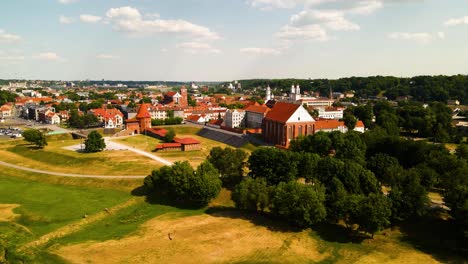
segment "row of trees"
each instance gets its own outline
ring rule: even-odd
[[[183,122],[183,118],[179,117],[168,117],[170,118],[162,119],[152,119],[151,122],[152,126],[156,126],[171,125],[175,125],[180,124]]]
[[[68,124],[70,127],[82,129],[84,128],[95,127],[99,126],[99,122],[98,118],[94,115],[90,113],[88,113],[80,115],[77,110],[71,110],[70,113],[69,117]]]
[[[395,135],[399,135],[401,129],[412,135],[422,137],[430,137],[436,142],[454,142],[459,143],[463,137],[451,126],[452,116],[452,110],[442,103],[434,102],[425,106],[421,103],[415,102],[407,102],[401,103],[398,107],[394,107],[384,100],[373,104],[361,105],[354,107],[350,107],[345,111],[344,116],[345,124],[349,127],[354,127],[355,123],[358,119],[362,120],[368,130],[377,127],[383,128],[388,134]],[[373,120],[375,116],[375,123]]]
[[[344,134],[337,132],[315,134],[293,141],[289,151],[272,148],[260,148],[253,152],[246,162],[247,155],[241,150],[213,148],[208,158],[219,171],[224,184],[233,189],[232,197],[238,209],[262,212],[286,219],[293,224],[303,227],[325,221],[336,223],[342,221],[349,227],[372,234],[393,223],[413,219],[426,215],[430,201],[427,194],[432,188],[443,189],[444,201],[451,209],[449,214],[460,223],[467,223],[468,178],[467,171],[468,146],[461,144],[453,156],[443,146],[408,140],[390,135],[383,129],[376,129],[361,135],[354,132]],[[382,185],[388,186],[389,191],[385,195],[382,191]],[[248,177],[242,177],[248,169]]]
[[[316,91],[323,95],[328,95],[330,89],[336,92],[356,91],[357,97],[364,98],[371,96],[376,96],[383,93],[384,95],[393,100],[399,96],[411,96],[416,100],[422,102],[429,102],[434,101],[445,102],[449,99],[457,99],[464,103],[468,102],[468,75],[456,75],[454,76],[418,76],[411,78],[405,78],[378,76],[372,77],[359,77],[341,78],[336,80],[320,79],[264,79],[242,80],[240,82],[244,90],[252,90],[258,87],[265,87],[269,85],[278,93],[288,92],[291,86],[299,84],[304,91]]]

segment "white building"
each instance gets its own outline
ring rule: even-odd
[[[328,119],[342,119],[343,117],[344,108],[332,107],[328,107],[330,108],[319,108],[318,111],[319,115],[318,116],[319,118]]]
[[[244,110],[238,109],[230,109],[226,111],[225,118],[225,126],[232,128],[236,128],[245,126],[245,119],[246,113]]]

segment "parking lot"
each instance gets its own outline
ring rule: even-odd
[[[15,127],[6,127],[4,128],[0,128],[0,138],[15,138],[22,137],[23,130],[19,128]]]

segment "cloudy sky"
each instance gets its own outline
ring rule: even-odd
[[[409,76],[425,74],[468,74],[468,0],[462,0],[1,0],[0,35],[0,78],[53,79],[60,80],[95,79],[130,80],[228,80],[252,78],[331,78],[379,75]]]

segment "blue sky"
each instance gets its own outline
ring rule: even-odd
[[[0,7],[0,78],[52,79],[57,80],[95,79],[128,80],[228,80],[252,78],[330,78],[379,75],[410,76],[426,74],[468,74],[468,1],[464,0],[1,0]]]

